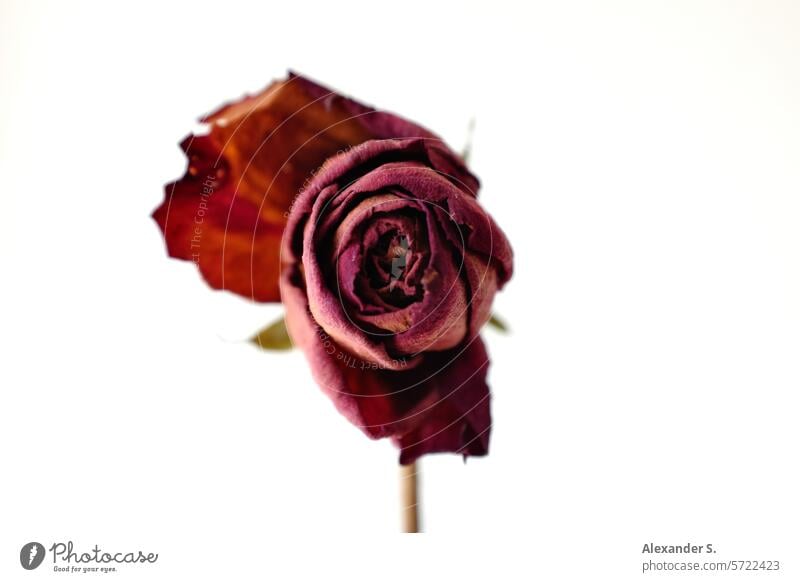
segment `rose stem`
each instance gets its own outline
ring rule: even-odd
[[[400,465],[401,504],[403,533],[420,533],[419,524],[420,526],[418,503],[418,477],[419,471],[416,462],[408,465]]]

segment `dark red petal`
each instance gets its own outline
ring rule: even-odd
[[[442,452],[459,453],[465,456],[482,456],[488,454],[491,424],[489,387],[486,382],[489,359],[481,339],[477,336],[461,353],[429,381],[429,387],[436,396],[432,403],[428,401],[410,413],[409,417],[420,416],[413,429],[393,438],[401,450],[400,459],[401,464],[410,464],[424,454]]]

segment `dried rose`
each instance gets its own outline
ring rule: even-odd
[[[284,235],[281,289],[290,336],[305,352],[316,380],[346,417],[374,438],[391,436],[401,449],[401,462],[408,463],[428,452],[451,452],[483,456],[488,450],[490,423],[488,386],[485,381],[488,359],[478,332],[488,319],[494,294],[512,276],[512,254],[505,236],[476,201],[478,182],[455,155],[437,138],[372,140],[328,161],[294,203]]]
[[[377,111],[346,98],[295,74],[258,94],[224,107],[203,119],[210,129],[205,135],[187,137],[181,144],[190,162],[184,177],[167,187],[164,203],[154,212],[171,256],[194,261],[207,281],[215,288],[227,289],[257,301],[284,301],[290,336],[306,353],[315,379],[346,417],[374,438],[391,436],[401,449],[401,462],[408,463],[428,452],[457,452],[467,455],[486,455],[490,433],[489,394],[486,378],[488,358],[478,332],[487,319],[494,294],[511,276],[511,251],[506,238],[476,201],[478,181],[438,137],[421,127],[389,113]]]

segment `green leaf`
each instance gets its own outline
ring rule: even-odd
[[[250,339],[250,342],[264,350],[292,350],[293,344],[287,332],[284,318],[282,317],[263,329]]]
[[[509,329],[505,321],[495,314],[492,314],[490,318],[487,323],[489,325],[499,331],[503,333],[508,333]]]

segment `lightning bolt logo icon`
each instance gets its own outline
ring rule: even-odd
[[[25,570],[32,570],[38,567],[43,562],[46,553],[43,545],[37,542],[29,542],[23,546],[20,552],[20,563]]]
[[[394,280],[398,280],[406,266],[406,260],[409,244],[406,237],[400,237],[399,242],[399,246],[395,248],[395,257],[392,261],[391,268],[391,276]]]

